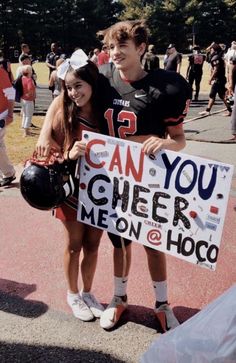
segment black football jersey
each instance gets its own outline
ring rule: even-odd
[[[191,89],[189,85],[182,76],[174,72],[168,72],[162,69],[157,70],[149,73],[141,80],[130,83],[122,80],[118,71],[113,64],[107,64],[99,68],[100,72],[106,77],[101,80],[100,90],[101,104],[104,108],[104,118],[101,123],[100,129],[102,133],[112,136],[121,138],[125,138],[131,135],[144,135],[153,134],[163,138],[166,136],[166,130],[167,126],[175,126],[182,122],[186,113],[191,97]]]
[[[216,74],[214,75],[214,79],[216,80],[220,80],[224,82],[226,81],[225,74],[225,63],[223,59],[221,54],[213,53],[211,60],[211,65],[213,69],[216,69]]]

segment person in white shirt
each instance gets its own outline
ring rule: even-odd
[[[230,77],[231,69],[233,66],[233,60],[236,60],[236,41],[232,41],[231,46],[227,51],[224,57],[226,67],[226,71],[227,83],[231,82],[230,81]]]

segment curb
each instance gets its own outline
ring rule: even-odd
[[[183,124],[191,122],[195,120],[196,120],[212,116],[213,115],[218,114],[227,110],[225,107],[224,109],[223,109],[216,111],[212,112],[208,115],[201,115],[194,117],[190,119],[185,120],[183,123]]]
[[[186,140],[191,141],[202,142],[220,144],[236,144],[236,140],[220,140],[216,141],[207,139],[195,139],[186,137]]]

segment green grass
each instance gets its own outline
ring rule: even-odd
[[[32,129],[32,136],[27,137],[23,137],[23,132],[21,128],[21,117],[19,113],[14,113],[14,119],[13,123],[8,126],[6,135],[5,139],[7,150],[8,155],[11,161],[15,165],[19,165],[17,164],[22,163],[31,156],[33,152],[39,135],[40,129]],[[41,116],[33,116],[33,123],[41,128],[44,118]]]

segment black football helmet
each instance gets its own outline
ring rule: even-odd
[[[44,210],[49,210],[60,206],[67,198],[73,194],[74,190],[74,183],[68,163],[65,162],[61,163],[56,162],[50,165],[43,165],[32,162],[24,169],[20,178],[20,190],[22,195],[29,205],[37,209]]]

